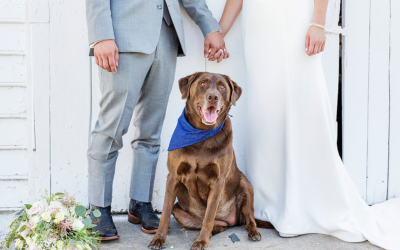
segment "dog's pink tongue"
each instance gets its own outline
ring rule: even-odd
[[[208,108],[204,111],[204,117],[206,122],[209,123],[214,123],[216,120],[218,116],[216,108],[212,107]]]

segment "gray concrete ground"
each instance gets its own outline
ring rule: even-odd
[[[210,249],[242,249],[249,250],[253,249],[286,250],[292,249],[301,250],[382,250],[368,242],[358,243],[350,243],[344,242],[334,237],[325,235],[313,234],[305,235],[293,238],[280,238],[276,230],[270,229],[259,229],[263,237],[261,241],[255,242],[247,239],[247,232],[245,227],[233,227],[224,232],[212,237],[210,241]],[[101,243],[101,249],[106,250],[144,249],[146,249],[152,239],[153,235],[142,233],[140,229],[140,225],[134,225],[128,222],[126,215],[114,215],[114,220],[120,235],[120,240]],[[195,230],[186,230],[180,227],[176,220],[172,218],[169,233],[167,239],[167,245],[166,249],[182,249],[189,250],[193,241],[197,238],[199,231]],[[229,237],[234,232],[240,239],[240,241],[233,243]]]

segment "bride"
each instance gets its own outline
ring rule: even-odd
[[[283,237],[293,237],[301,234],[316,233],[332,235],[349,242],[359,242],[368,240],[373,244],[388,249],[400,249],[400,199],[394,199],[369,207],[358,193],[339,156],[336,148],[334,122],[321,62],[321,53],[325,45],[324,25],[328,0],[227,0],[224,13],[220,22],[223,35],[228,32],[243,6],[242,27],[245,59],[248,77],[248,94],[249,98],[247,123],[246,172],[254,188],[255,194],[255,217],[260,220],[271,222]]]

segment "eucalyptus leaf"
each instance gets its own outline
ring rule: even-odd
[[[75,240],[71,239],[70,238],[69,243],[73,245],[77,245],[77,242]]]
[[[92,224],[92,221],[90,217],[87,218],[86,217],[83,221],[82,219],[82,223],[86,226],[88,226]]]
[[[50,235],[50,232],[52,231],[48,230],[46,235],[45,238],[46,239],[48,239]]]
[[[20,228],[19,232],[23,232],[26,228],[26,225],[24,225]]]
[[[61,203],[71,206],[72,204],[64,201],[60,201]]]
[[[86,212],[86,208],[84,206],[80,205],[78,206],[76,206],[75,211],[76,215],[81,216],[85,216]]]
[[[97,209],[96,208],[93,212],[93,215],[96,217],[100,217],[101,216],[101,212]]]
[[[21,223],[21,221],[17,221],[16,225],[14,226],[14,230],[18,229]]]
[[[92,224],[88,225],[88,228],[92,228],[98,226],[95,224]]]
[[[14,216],[20,216],[25,210],[25,208],[23,208],[14,214],[16,215]]]

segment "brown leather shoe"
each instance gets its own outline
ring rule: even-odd
[[[128,221],[134,224],[140,224],[141,222],[141,230],[146,233],[152,234],[157,232],[158,227],[160,219],[159,218],[154,211],[152,206],[150,202],[141,202],[131,199],[129,206],[128,215]]]
[[[93,214],[93,209],[90,215],[92,222],[97,225],[93,228],[93,231],[97,232],[102,241],[114,240],[119,238],[119,236],[112,218],[111,211],[111,206],[105,207],[106,208],[100,207],[94,207],[97,209],[101,212],[101,216],[96,218]]]

